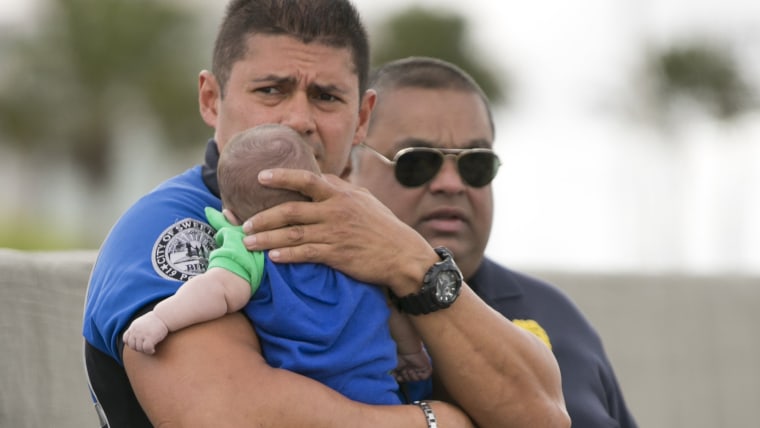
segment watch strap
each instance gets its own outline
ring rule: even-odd
[[[432,294],[426,293],[420,293],[414,296],[414,298],[398,298],[391,290],[390,294],[392,300],[400,311],[407,314],[422,315],[430,313],[442,308],[436,303]]]
[[[428,428],[437,428],[437,420],[431,406],[425,401],[415,401],[412,403],[419,406],[423,412],[425,416]]]
[[[402,297],[397,296],[389,288],[389,296],[392,303],[403,313],[414,315],[424,315],[442,309],[449,308],[458,295],[461,285],[462,275],[455,263],[452,255],[449,250],[444,247],[433,248],[441,260],[430,268],[424,276],[422,289],[418,293],[412,294]],[[454,299],[446,302],[440,301],[436,296],[436,278],[443,271],[455,272],[459,282],[455,292]]]

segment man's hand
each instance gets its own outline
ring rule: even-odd
[[[387,285],[398,295],[406,295],[417,291],[427,268],[439,259],[425,239],[401,221],[386,207],[366,190],[330,175],[318,175],[304,170],[274,169],[261,172],[258,180],[265,186],[295,190],[311,198],[313,202],[288,202],[259,213],[244,223],[243,230],[250,235],[243,240],[249,250],[270,250],[270,258],[277,262],[312,262],[326,264],[353,277],[366,282]]]

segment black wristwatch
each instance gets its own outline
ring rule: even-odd
[[[438,247],[434,249],[442,260],[430,267],[423,279],[423,285],[419,292],[402,297],[397,296],[389,290],[390,299],[402,312],[413,315],[427,314],[451,306],[459,295],[463,279],[462,274],[455,262],[449,250],[444,247]]]

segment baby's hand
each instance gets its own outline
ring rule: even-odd
[[[166,337],[168,333],[168,328],[162,320],[151,311],[134,320],[123,336],[123,342],[133,350],[147,354],[154,354],[156,345]]]
[[[410,354],[398,354],[398,365],[393,373],[397,381],[402,382],[414,382],[426,379],[432,375],[432,367],[427,353],[423,349],[419,352]]]

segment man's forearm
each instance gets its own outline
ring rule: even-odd
[[[464,285],[459,299],[449,308],[426,315],[410,317],[423,337],[434,362],[434,370],[448,393],[470,416],[479,427],[561,427],[570,425],[562,396],[560,373],[555,359],[547,347],[528,333],[518,328],[479,299],[468,286]]]
[[[258,342],[247,319],[241,314],[232,314],[220,319],[188,328],[169,335],[152,357],[128,349],[124,350],[125,367],[137,397],[154,426],[181,426],[185,427],[234,426],[281,427],[296,426],[323,427],[426,427],[425,422],[416,406],[372,406],[354,402],[320,383],[290,372],[269,367],[261,356]]]

